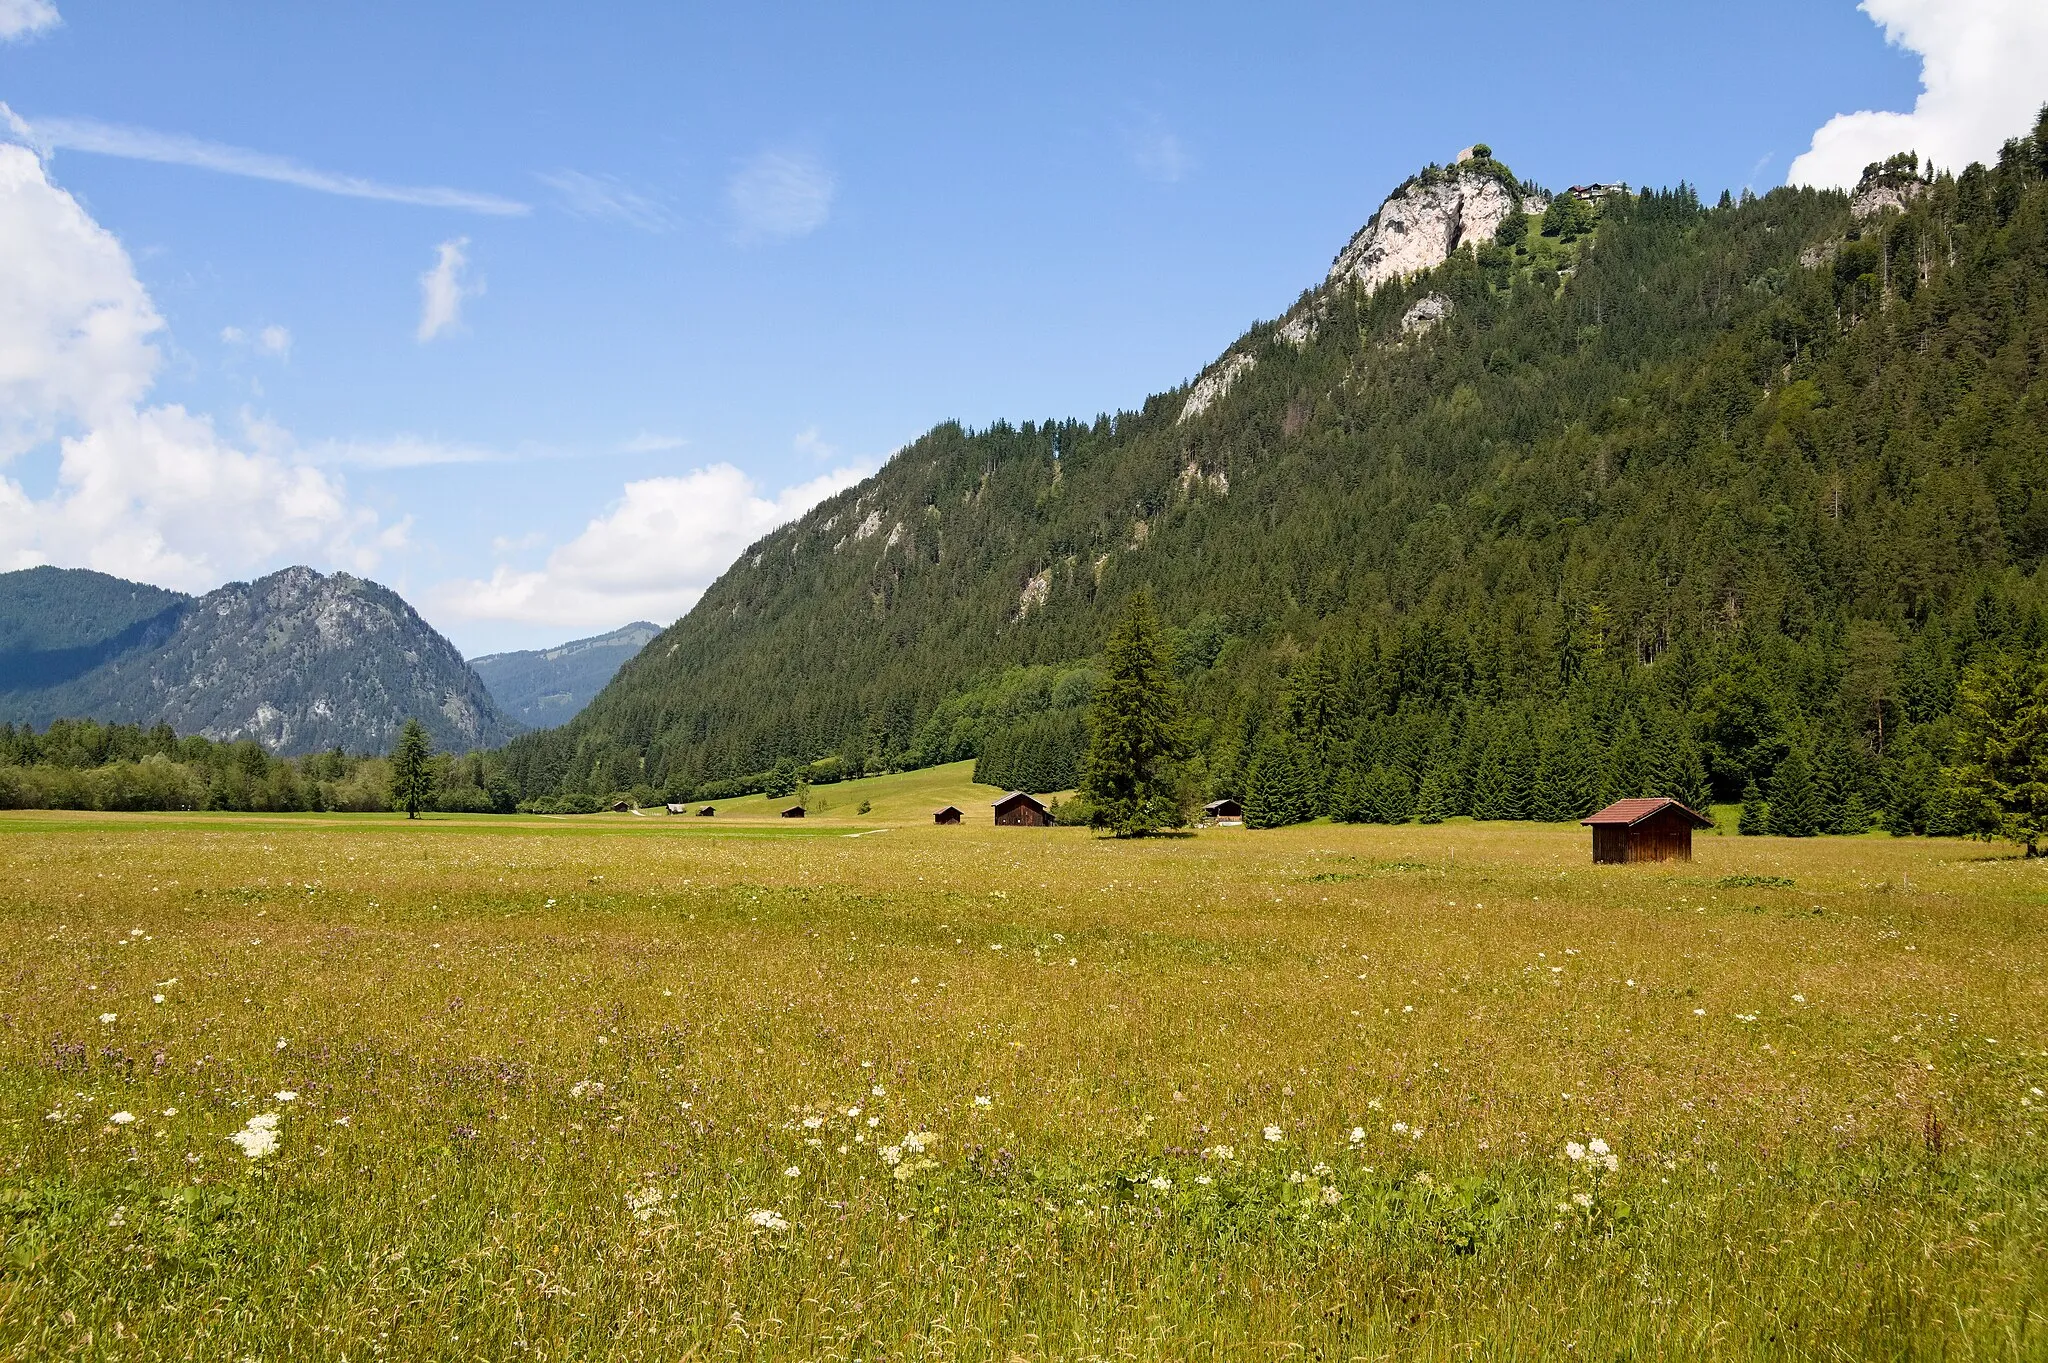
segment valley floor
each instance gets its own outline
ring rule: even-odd
[[[1012,1359],[2042,1357],[2048,1336],[2048,867],[1978,843],[1704,838],[1689,866],[1592,867],[1583,829],[1506,824],[1225,830],[1120,845],[1071,829],[930,828],[908,797],[898,822],[757,822],[626,816],[527,820],[25,814],[0,816],[0,1356],[22,1358]]]

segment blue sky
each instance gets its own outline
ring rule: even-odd
[[[1189,379],[1250,322],[1283,311],[1406,173],[1482,139],[1527,179],[1771,187],[1827,126],[1842,133],[1833,161],[1861,163],[1863,138],[2012,135],[2032,120],[2007,114],[2047,95],[1953,76],[1945,114],[1925,53],[2008,62],[1955,30],[1965,14],[2036,42],[2041,4],[2002,0],[1680,5],[1066,4],[168,5],[0,0],[0,94],[18,151],[0,191],[0,350],[30,355],[28,376],[0,374],[0,568],[50,560],[200,589],[297,560],[363,572],[398,588],[468,653],[546,643],[646,616],[666,624],[754,537],[938,422],[1094,415]],[[1829,122],[1860,110],[1895,111],[1906,125]],[[118,332],[78,340],[84,315]]]

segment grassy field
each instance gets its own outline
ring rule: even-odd
[[[2034,1358],[2048,1356],[2048,932],[2048,868],[1975,843],[1705,838],[1687,867],[1590,867],[1583,831],[1507,824],[1229,831],[1118,845],[1075,830],[932,829],[936,784],[854,820],[486,819],[25,814],[0,819],[0,1357],[663,1359]]]

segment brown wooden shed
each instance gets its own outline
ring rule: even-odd
[[[710,817],[715,816],[716,811],[714,806],[710,805],[706,805],[697,810],[697,815],[701,817]]]
[[[781,811],[780,817],[787,819],[793,818],[798,819],[806,817],[806,808],[801,805],[793,805]]]
[[[1241,823],[1243,818],[1242,804],[1231,797],[1208,802],[1204,807],[1205,815],[1217,823]]]
[[[944,825],[957,825],[962,822],[963,814],[961,810],[954,806],[949,805],[934,812],[933,817],[935,824]]]
[[[1052,821],[1046,806],[1028,793],[1012,791],[993,803],[994,821],[998,826],[1050,826]]]
[[[1593,830],[1593,863],[1600,864],[1692,860],[1692,830],[1712,826],[1712,821],[1671,798],[1621,799],[1580,822]]]

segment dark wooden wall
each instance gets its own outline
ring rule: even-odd
[[[1647,862],[1688,861],[1692,859],[1692,824],[1682,813],[1668,809],[1632,828],[1617,825],[1593,826],[1593,862],[1603,864]]]

